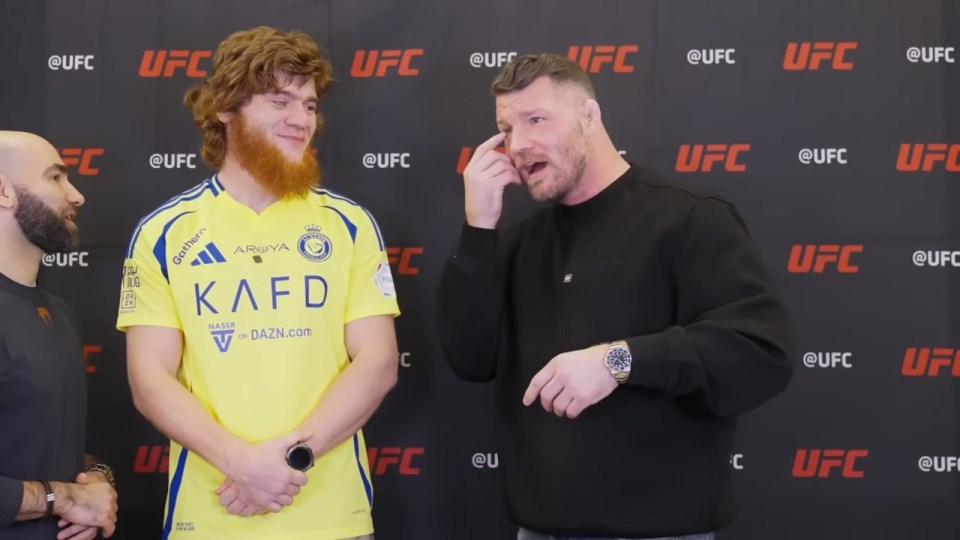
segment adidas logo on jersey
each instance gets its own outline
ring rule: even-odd
[[[191,266],[195,266],[209,264],[224,263],[226,260],[220,251],[213,242],[209,242],[198,254],[196,258],[191,262]]]

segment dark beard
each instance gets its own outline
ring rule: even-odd
[[[562,174],[559,179],[562,180],[550,191],[537,196],[530,192],[531,197],[537,202],[542,203],[558,203],[579,184],[583,176],[586,165],[586,157],[581,155],[573,160],[573,169],[570,175]]]
[[[280,150],[271,144],[261,132],[246,124],[242,116],[238,114],[230,127],[232,135],[229,143],[238,162],[264,188],[280,200],[289,197],[304,198],[311,187],[319,182],[321,174],[317,161],[310,152],[309,147],[305,152],[300,162],[290,162]]]
[[[56,212],[37,197],[22,187],[14,186],[14,190],[17,196],[18,204],[14,214],[15,219],[23,234],[30,242],[46,253],[64,253],[74,251],[78,248],[79,242],[78,234],[69,228],[67,220],[58,216]]]

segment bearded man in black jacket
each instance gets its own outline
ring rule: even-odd
[[[518,57],[508,64],[493,83],[499,133],[480,145],[464,171],[466,219],[456,253],[447,262],[439,289],[439,326],[444,355],[459,378],[480,382],[496,379],[498,443],[508,508],[523,540],[579,538],[675,538],[709,540],[733,519],[735,509],[729,464],[737,418],[785,390],[796,357],[789,317],[736,208],[720,196],[676,183],[623,160],[606,131],[589,77],[577,64],[561,56],[543,54]],[[501,235],[497,230],[505,187],[524,183],[535,201],[552,203]],[[505,154],[494,150],[503,141]]]

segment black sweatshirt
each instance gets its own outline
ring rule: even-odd
[[[717,196],[675,184],[635,165],[600,194],[579,205],[546,207],[498,238],[496,231],[464,226],[457,252],[447,263],[439,289],[439,326],[444,355],[460,379],[481,382],[496,378],[498,442],[507,506],[516,524],[543,533],[584,536],[655,537],[707,532],[728,525],[735,512],[729,462],[737,417],[772,398],[787,386],[796,354],[789,319],[736,208]],[[625,338],[634,357],[629,381],[572,421],[544,411],[538,401],[526,408],[520,400],[532,377],[555,355]]]
[[[64,302],[38,288],[23,286],[0,274],[0,540],[54,540],[59,530],[56,519],[12,522],[20,509],[23,495],[23,481],[49,481],[74,482],[84,463],[87,403],[86,398],[86,375],[81,342],[72,311]]]

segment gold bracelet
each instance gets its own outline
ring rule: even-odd
[[[99,472],[105,476],[109,484],[115,489],[116,487],[114,474],[112,469],[107,465],[103,463],[98,462],[87,466],[84,470],[84,472]]]

